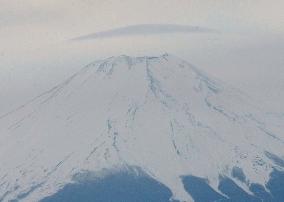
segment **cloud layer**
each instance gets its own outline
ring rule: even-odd
[[[213,32],[213,30],[206,28],[201,27],[184,25],[170,24],[141,24],[139,25],[133,25],[117,28],[91,34],[79,37],[74,39],[75,40],[97,39],[98,38],[118,37],[127,36],[144,36],[161,34],[180,33],[202,33]]]

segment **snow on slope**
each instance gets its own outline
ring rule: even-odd
[[[131,57],[125,56],[113,57],[90,64],[64,82],[34,99],[10,113],[0,117],[0,200],[7,201],[14,199],[25,201],[36,201],[55,192],[66,184],[72,181],[72,175],[85,170],[99,172],[105,168],[120,169],[128,165],[140,167],[147,173],[170,188],[175,198],[184,201],[193,201],[189,194],[185,191],[180,177],[184,175],[192,175],[207,178],[210,185],[218,192],[219,175],[231,177],[240,187],[249,192],[248,185],[253,182],[263,184],[268,181],[270,173],[274,167],[282,169],[270,156],[283,157],[284,136],[283,129],[270,128],[266,123],[266,119],[259,108],[245,95],[215,79],[210,79],[207,75],[188,63],[174,56],[166,54],[159,57]],[[242,169],[247,178],[246,184],[230,176],[234,166]]]

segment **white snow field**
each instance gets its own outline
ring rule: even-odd
[[[251,183],[265,184],[274,168],[283,169],[273,157],[284,158],[284,129],[282,124],[274,124],[255,102],[243,93],[222,82],[210,77],[187,62],[175,56],[165,54],[158,57],[135,57],[123,56],[113,57],[91,63],[65,81],[9,113],[0,117],[0,201],[18,200],[30,202],[37,201],[56,192],[65,185],[72,182],[72,176],[82,171],[91,171],[99,173],[104,169],[122,169],[127,166],[135,166],[141,168],[149,175],[170,188],[173,193],[173,198],[182,201],[193,201],[192,197],[186,192],[180,176],[190,175],[206,178],[210,186],[218,192],[219,176],[227,176],[250,195],[249,187]],[[233,167],[241,167],[246,177],[246,183],[231,176]]]

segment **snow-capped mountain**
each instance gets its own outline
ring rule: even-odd
[[[186,189],[183,176],[194,176],[205,180],[214,192],[225,198],[230,198],[220,187],[221,180],[225,178],[230,180],[250,196],[256,195],[251,188],[252,183],[267,188],[273,170],[284,171],[284,128],[280,125],[270,125],[265,114],[251,99],[241,92],[217,80],[210,77],[187,62],[172,55],[165,54],[159,57],[133,57],[123,56],[113,57],[91,63],[65,81],[9,113],[0,117],[0,201],[38,201],[55,193],[66,185],[72,183],[76,174],[86,171],[94,172],[99,176],[105,175],[104,170],[122,170],[132,167],[138,168],[171,190],[173,199],[181,201],[199,201]]]

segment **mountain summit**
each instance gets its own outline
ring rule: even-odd
[[[269,184],[273,173],[283,171],[284,140],[283,129],[271,125],[260,108],[245,95],[233,88],[210,77],[187,62],[172,55],[165,54],[158,57],[138,57],[120,56],[94,62],[85,67],[62,83],[0,118],[0,201],[39,201],[60,191],[68,184],[74,183],[74,177],[81,173],[91,172],[96,181],[109,174],[124,170],[145,175],[157,181],[169,189],[172,195],[170,200],[187,201],[210,201],[210,199],[199,199],[194,185],[202,184],[208,186],[206,193],[211,197],[225,201],[231,198],[230,191],[226,190],[225,182],[232,183],[245,196],[257,201],[260,193],[272,193]],[[253,185],[258,186],[258,191],[254,191]]]

